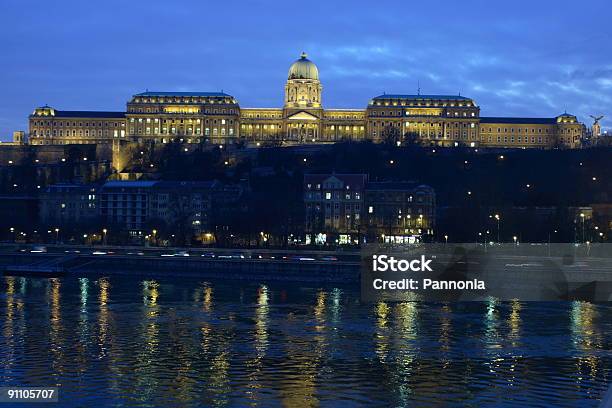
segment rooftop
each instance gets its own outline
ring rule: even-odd
[[[136,94],[133,96],[142,96],[149,97],[153,96],[162,97],[170,96],[193,97],[230,97],[232,96],[223,92],[157,92],[147,91],[145,92]]]
[[[552,124],[558,123],[556,118],[533,118],[511,117],[480,117],[480,122],[484,124],[488,123],[491,124]]]
[[[425,95],[419,94],[415,95],[403,94],[383,94],[373,98],[374,100],[381,99],[401,99],[424,100],[470,100],[470,98],[458,95]]]
[[[316,184],[320,184],[329,179],[334,177],[341,181],[345,185],[356,187],[362,187],[367,181],[369,175],[363,174],[343,174],[334,173],[330,174],[304,174],[304,183]]]
[[[125,112],[107,111],[70,111],[54,110],[52,115],[48,115],[55,117],[78,118],[125,118]]]

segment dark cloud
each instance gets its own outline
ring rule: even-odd
[[[319,66],[324,87],[324,104],[329,107],[365,107],[370,98],[383,92],[412,93],[420,86],[425,93],[459,93],[475,98],[485,115],[553,116],[566,110],[589,122],[589,114],[605,114],[604,126],[612,124],[612,47],[607,18],[612,7],[605,0],[580,2],[530,1],[495,2],[475,0],[431,2],[384,1],[283,2],[273,1],[209,2],[194,0],[173,1],[127,1],[109,0],[102,2],[4,0],[2,7],[0,77],[0,138],[7,139],[13,129],[26,129],[28,115],[34,107],[47,103],[61,109],[123,109],[131,94],[144,90],[224,90],[235,95],[243,106],[281,106],[287,67],[304,49]]]

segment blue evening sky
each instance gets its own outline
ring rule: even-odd
[[[562,1],[515,0],[509,1],[313,1],[156,1],[56,1],[0,0],[0,139],[8,141],[13,130],[27,129],[27,115],[37,106],[47,104],[63,110],[123,110],[131,95],[145,90],[168,91],[224,91],[236,96],[242,107],[281,107],[288,66],[304,49],[318,66],[323,86],[323,105],[332,108],[364,108],[371,97],[384,93],[416,93],[418,82],[423,93],[461,94],[475,99],[485,116],[554,116],[566,110],[591,125],[589,114],[605,114],[604,127],[612,127],[612,4],[606,0]]]

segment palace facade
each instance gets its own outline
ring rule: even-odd
[[[134,95],[128,103],[126,112],[76,111],[64,111],[45,106],[35,109],[29,118],[29,143],[34,144],[110,144],[122,140],[141,142],[148,141],[163,143],[178,139],[186,143],[208,142],[222,144],[241,142],[258,144],[267,143],[306,144],[368,139],[396,143],[408,142],[431,146],[458,146],[508,148],[578,148],[587,130],[574,116],[566,113],[548,118],[480,117],[480,108],[473,99],[458,95],[421,95],[385,94],[372,98],[364,109],[328,109],[323,107],[322,97],[323,91],[317,66],[303,54],[290,66],[285,91],[283,108],[242,108],[234,96],[221,92],[145,92]]]

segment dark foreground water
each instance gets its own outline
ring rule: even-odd
[[[238,282],[213,282],[180,279],[144,280],[125,277],[44,279],[0,277],[0,376],[2,385],[60,386],[60,406],[161,406],[165,407],[252,406],[260,407],[353,406],[598,406],[612,375],[612,306],[583,303],[473,303],[433,304],[421,303],[360,305],[358,288],[274,283],[268,285]]]

